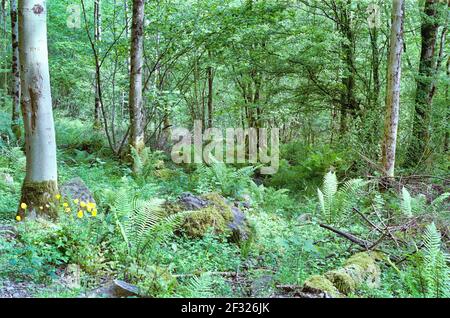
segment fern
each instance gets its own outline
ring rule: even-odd
[[[126,192],[123,191],[118,193],[112,206],[112,210],[115,215],[117,225],[123,238],[127,245],[129,255],[138,258],[153,247],[163,242],[181,225],[184,218],[189,212],[182,212],[166,216],[162,208],[164,200],[160,199],[142,200],[135,197],[131,200],[126,196]]]
[[[345,182],[338,191],[338,181],[335,173],[330,171],[324,177],[322,189],[318,189],[318,197],[321,211],[325,219],[326,219],[331,223],[333,222],[344,213],[354,204],[358,197],[356,194],[368,183],[361,179],[352,179]]]
[[[406,188],[404,187],[403,186],[402,191],[401,210],[404,215],[408,217],[412,217],[412,199],[410,194]]]
[[[212,276],[208,273],[203,273],[199,276],[195,276],[189,279],[183,289],[183,293],[182,297],[195,298],[210,298],[214,297],[213,286],[213,281]]]
[[[424,249],[423,253],[424,257],[424,275],[427,286],[427,292],[426,296],[435,298],[448,297],[450,296],[450,271],[447,264],[450,261],[449,256],[444,253],[441,249],[441,236],[434,223],[428,225],[423,236],[424,242]]]

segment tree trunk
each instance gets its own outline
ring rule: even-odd
[[[136,150],[137,154],[141,153],[145,146],[143,119],[142,77],[143,61],[143,42],[144,36],[143,32],[144,18],[144,0],[133,0],[133,10],[131,38],[131,67],[130,86],[129,97],[130,119],[131,126],[130,137],[130,146]],[[133,171],[137,173],[137,166],[133,163]]]
[[[419,68],[419,72],[416,80],[417,84],[415,103],[415,114],[413,126],[413,134],[411,143],[408,150],[408,156],[410,165],[416,165],[422,161],[426,156],[427,149],[430,138],[429,131],[431,107],[433,96],[432,92],[433,80],[435,73],[435,50],[438,33],[439,25],[437,17],[437,8],[439,0],[425,0],[424,15],[421,27],[421,51]]]
[[[12,115],[12,119],[11,128],[16,137],[18,141],[21,137],[21,130],[19,122],[20,112],[20,96],[21,92],[20,75],[19,64],[20,66],[19,49],[18,25],[17,4],[17,0],[11,0],[10,5],[11,26],[12,44],[12,63],[13,85],[13,96]]]
[[[101,126],[100,113],[101,115],[101,101],[100,94],[99,90],[100,90],[98,77],[100,76],[99,68],[96,68],[94,89],[95,93],[94,124],[94,128],[100,128]],[[102,32],[101,21],[101,0],[94,0],[94,39],[97,46],[98,47],[101,41]],[[100,49],[97,50],[100,52]]]
[[[390,44],[388,62],[387,84],[386,93],[386,111],[385,116],[384,139],[382,153],[383,151],[383,161],[384,173],[386,177],[393,177],[394,173],[398,124],[399,120],[400,92],[401,66],[401,58],[403,50],[403,31],[404,9],[404,0],[393,0],[392,15],[392,21],[390,39]]]
[[[211,65],[209,65],[207,69],[208,85],[208,100],[207,104],[208,110],[208,128],[212,128],[213,122],[213,79],[214,81],[213,74],[213,70]],[[211,55],[210,51],[208,51],[209,59],[209,63],[211,63]]]
[[[27,204],[26,210],[19,206],[18,214],[22,217],[35,217],[39,215],[57,216],[56,211],[46,205],[53,199],[58,190],[57,185],[57,170],[55,133],[53,117],[48,61],[46,16],[47,12],[45,0],[19,0],[19,46],[21,66],[21,76],[22,96],[21,105],[25,131],[26,174],[22,189],[21,203]]]

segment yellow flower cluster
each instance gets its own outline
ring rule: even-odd
[[[80,208],[77,213],[77,217],[81,219],[82,218],[83,218],[86,212],[89,212],[92,217],[96,217],[98,212],[97,211],[96,204],[92,202],[87,202],[81,201],[78,199],[74,199],[73,202],[75,205],[80,207]],[[62,207],[66,213],[70,213],[72,211],[71,206],[68,202],[63,202]],[[29,206],[25,203],[23,201],[20,205],[21,210],[26,210]],[[55,199],[59,202],[62,198],[61,194],[56,194]],[[17,215],[16,218],[17,221],[21,221],[22,219],[20,215]],[[51,208],[49,204],[45,204],[46,209],[47,208]],[[44,210],[44,209],[43,205],[39,207],[40,210]]]
[[[93,218],[97,216],[97,213],[96,204],[92,202],[87,202],[81,201],[78,199],[73,200],[73,202],[81,207],[77,214],[77,217],[81,219],[82,218],[84,217],[85,213],[85,212],[89,212]]]

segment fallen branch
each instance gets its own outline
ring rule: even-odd
[[[320,227],[324,228],[333,232],[343,237],[360,246],[367,250],[369,249],[369,246],[373,245],[372,243],[359,238],[351,234],[334,228],[328,225],[324,224],[320,224]]]

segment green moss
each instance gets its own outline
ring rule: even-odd
[[[329,271],[324,275],[328,280],[332,282],[335,287],[342,293],[347,294],[356,290],[356,283],[355,281],[346,271],[342,269],[338,269],[338,270]]]
[[[22,196],[19,204],[24,203],[27,205],[27,209],[22,209],[19,205],[18,214],[22,219],[27,217],[31,218],[42,217],[49,217],[55,219],[57,218],[57,209],[53,203],[56,194],[58,194],[58,187],[56,181],[51,181],[35,182],[25,181],[22,187]]]
[[[213,228],[215,234],[221,234],[229,232],[228,225],[229,220],[226,218],[221,210],[214,206],[208,206],[208,207],[195,211],[187,216],[182,227],[184,233],[191,237],[199,238],[204,236],[210,228]]]
[[[379,267],[375,262],[382,257],[379,253],[373,252],[362,252],[354,255],[348,259],[345,263],[345,267],[347,271],[355,280],[358,279],[358,283],[364,281],[370,286],[375,287],[379,285],[380,281],[380,271]]]
[[[303,288],[308,291],[312,291],[317,292],[317,291],[324,292],[328,293],[331,297],[339,297],[341,296],[338,289],[336,288],[330,280],[325,277],[321,275],[313,275],[305,281]]]

